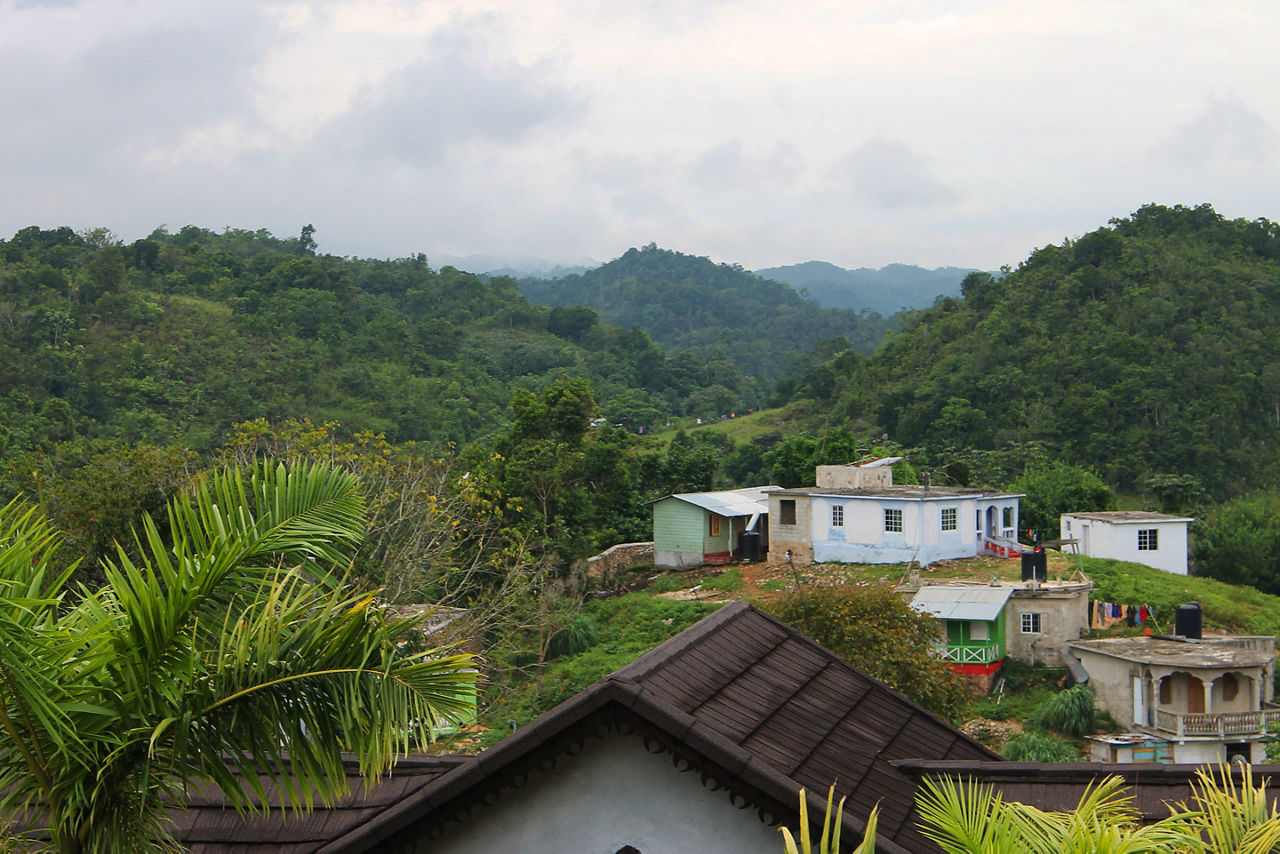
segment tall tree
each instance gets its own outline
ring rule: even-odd
[[[169,502],[167,542],[149,515],[135,533],[138,558],[122,550],[105,563],[105,587],[76,596],[66,586],[72,570],[52,572],[58,537],[47,521],[13,502],[0,511],[0,722],[7,737],[0,751],[0,811],[47,815],[49,835],[60,852],[164,851],[175,846],[166,829],[166,809],[185,800],[187,784],[203,779],[217,785],[238,808],[250,809],[265,774],[295,809],[316,796],[329,803],[345,790],[341,751],[354,751],[366,778],[387,771],[398,753],[424,748],[438,722],[463,714],[474,680],[470,656],[430,651],[406,656],[395,643],[413,621],[388,621],[373,604],[374,592],[352,591],[333,569],[346,560],[364,532],[364,504],[357,478],[325,465],[234,468],[201,480],[192,495]]]

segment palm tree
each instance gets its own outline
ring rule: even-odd
[[[798,843],[788,828],[782,827],[780,831],[784,838],[785,854],[841,854],[840,844],[845,797],[841,798],[833,814],[833,803],[835,788],[834,783],[829,789],[822,832],[817,849],[813,848],[809,825],[806,795],[803,787],[799,792],[799,825],[800,839]],[[878,805],[870,811],[863,833],[863,840],[850,854],[874,854],[878,814]]]
[[[1137,854],[1141,852],[1190,852],[1199,844],[1196,813],[1181,812],[1148,826],[1140,826],[1132,797],[1123,790],[1124,782],[1121,777],[1110,777],[1085,790],[1073,811],[1043,811],[1031,805],[1006,801],[992,787],[945,778],[939,783],[926,778],[917,796],[922,833],[949,854]]]
[[[1268,799],[1266,779],[1255,786],[1251,769],[1245,765],[1238,784],[1228,767],[1198,770],[1190,804],[1177,804],[1166,819],[1142,826],[1131,795],[1123,791],[1124,779],[1115,775],[1087,788],[1074,810],[1044,811],[1030,805],[1007,801],[993,787],[946,777],[938,781],[925,778],[916,798],[923,834],[948,854],[1139,854],[1146,851],[1173,854],[1269,854],[1280,849],[1280,806]],[[834,785],[828,796],[826,817],[817,854],[839,851],[839,832],[844,800],[832,812]],[[786,854],[810,854],[811,848],[804,790],[800,790],[800,845],[783,827]],[[871,812],[865,839],[853,854],[873,854],[876,811]]]
[[[67,589],[72,569],[52,570],[58,538],[45,519],[13,502],[0,511],[0,802],[6,816],[47,815],[47,834],[63,853],[175,849],[165,826],[166,811],[184,801],[187,783],[210,780],[241,810],[263,796],[259,774],[275,782],[289,807],[306,808],[313,796],[329,803],[346,789],[341,752],[354,751],[366,779],[387,771],[398,754],[426,747],[435,724],[463,713],[475,679],[470,656],[435,650],[409,656],[395,644],[413,622],[385,620],[371,592],[353,592],[334,571],[364,535],[364,500],[355,476],[320,465],[262,465],[205,476],[191,495],[168,505],[168,540],[149,516],[135,533],[137,560],[120,548],[105,568],[105,586],[94,591]]]

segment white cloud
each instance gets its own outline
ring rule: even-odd
[[[1280,134],[1263,116],[1237,100],[1210,97],[1203,111],[1196,118],[1177,129],[1156,151],[1172,158],[1183,166],[1200,169],[1206,168],[1253,169],[1273,163],[1280,152]]]
[[[1250,0],[1211,7],[1185,0],[1159,5],[1071,0],[1046,5],[997,0],[815,0],[799,5],[772,0],[613,3],[597,0],[219,0],[0,1],[0,109],[8,119],[0,141],[0,235],[29,224],[109,227],[128,239],[161,224],[268,228],[289,234],[314,221],[323,248],[355,254],[398,255],[417,251],[605,258],[649,241],[750,266],[771,266],[819,257],[848,266],[902,262],[992,267],[1021,260],[1034,246],[1088,231],[1149,201],[1214,205],[1236,216],[1279,218],[1279,65],[1272,58],[1280,7]]]

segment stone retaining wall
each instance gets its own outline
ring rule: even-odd
[[[653,542],[617,544],[600,554],[587,559],[587,573],[589,577],[608,580],[635,563],[653,563],[654,547]]]

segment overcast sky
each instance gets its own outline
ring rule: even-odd
[[[128,242],[164,226],[263,228],[287,237],[313,222],[321,251],[369,257],[485,255],[604,261],[645,243],[757,268],[818,259],[849,267],[904,263],[982,267],[1016,266],[1033,248],[1085,233],[1148,202],[1214,205],[1224,216],[1280,219],[1280,3],[1200,0],[1000,2],[950,0],[722,2],[624,0],[273,2],[254,0],[0,0],[0,236],[28,225],[108,228]]]

